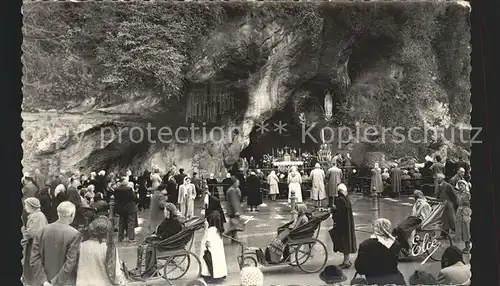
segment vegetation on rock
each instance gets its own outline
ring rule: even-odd
[[[358,3],[311,2],[145,3],[140,2],[36,3],[24,4],[24,96],[23,107],[25,111],[54,109],[79,111],[100,110],[109,113],[137,114],[145,121],[160,125],[180,126],[196,116],[186,116],[186,112],[199,113],[223,126],[238,125],[244,120],[266,120],[290,103],[296,112],[304,112],[308,118],[320,118],[324,92],[327,88],[335,94],[335,113],[331,126],[354,126],[357,121],[364,127],[401,127],[447,126],[451,123],[468,125],[470,117],[469,50],[470,27],[467,8],[448,2],[380,2]],[[417,157],[446,145],[465,148],[461,143],[442,142],[436,146],[429,144],[396,144],[391,140],[382,144],[369,144],[359,150],[387,152],[389,158],[411,154]],[[187,104],[201,102],[191,98],[200,93],[193,92],[199,85],[215,85],[220,87],[231,100],[221,106],[212,104],[209,111],[185,108]],[[232,146],[219,146],[218,152],[227,157],[235,156]],[[98,163],[88,159],[66,163],[70,165],[92,165]],[[142,152],[156,152],[157,148],[141,148]],[[248,139],[249,134],[243,134],[238,144]],[[234,112],[228,112],[226,106],[234,106]],[[97,150],[86,150],[92,155]]]

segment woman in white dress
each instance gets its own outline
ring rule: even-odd
[[[222,237],[222,233],[224,232],[221,214],[222,210],[219,203],[219,210],[213,208],[214,206],[207,205],[207,211],[214,209],[206,216],[205,227],[205,232],[201,242],[200,253],[199,257],[201,258],[201,276],[207,283],[212,284],[220,283],[227,277],[227,267]],[[216,201],[214,198],[212,202]]]
[[[123,272],[117,249],[112,242],[107,239],[112,226],[110,221],[105,216],[101,216],[90,223],[89,230],[90,238],[80,244],[77,272],[76,286],[103,285],[127,285],[127,281]]]
[[[191,179],[185,176],[183,184],[179,188],[179,193],[178,202],[180,206],[181,216],[187,219],[189,219],[194,216],[194,202],[196,198],[196,190],[195,185],[191,183]]]
[[[269,186],[269,195],[271,196],[271,200],[274,201],[276,200],[276,195],[279,194],[279,187],[278,182],[279,184],[279,179],[275,172],[276,171],[270,171],[272,172],[268,175],[267,179]]]
[[[296,166],[292,166],[289,174],[288,175],[288,188],[289,186],[288,200],[289,204],[291,201],[291,197],[292,189],[295,193],[296,203],[302,203],[302,192],[301,190],[302,178],[301,174],[297,171],[297,167]]]

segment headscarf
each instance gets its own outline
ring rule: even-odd
[[[451,266],[457,263],[457,262],[461,262],[465,264],[463,260],[463,256],[462,251],[455,246],[451,246],[447,248],[444,250],[441,261],[441,267],[443,268]]]
[[[414,192],[414,196],[419,199],[423,199],[426,200],[425,196],[422,191],[418,190],[415,190]]]
[[[170,216],[168,217],[171,218],[178,216],[179,212],[177,208],[174,204],[170,203],[166,203],[165,206],[165,212],[169,212]]]
[[[301,203],[300,203],[296,205],[297,209],[298,216],[304,215],[307,211],[307,206],[305,204]]]
[[[470,192],[470,187],[468,182],[464,180],[459,180],[456,185],[455,187],[460,190],[459,186],[461,185],[459,184],[464,184],[466,189],[465,191],[468,193]]]
[[[316,163],[315,166],[315,168],[321,168],[321,165],[318,163]]]
[[[213,212],[217,212],[219,214],[221,222],[222,222],[222,226],[221,227],[223,233],[224,231],[223,225],[226,221],[222,207],[220,201],[215,197],[211,195],[207,196],[208,203],[206,204],[205,215],[206,220],[210,214],[211,215]]]
[[[348,194],[347,188],[345,184],[341,183],[337,186],[337,188],[338,192],[344,195],[345,196],[349,195]]]
[[[389,249],[393,244],[395,241],[395,239],[390,230],[391,229],[391,225],[390,221],[384,218],[379,218],[374,222],[373,226],[373,230],[374,234],[373,234],[372,238],[376,238],[378,241],[380,243]]]

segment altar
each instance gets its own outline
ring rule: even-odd
[[[273,155],[273,160],[272,165],[275,167],[283,167],[300,166],[304,165],[304,161],[301,160],[300,150],[299,148],[298,154],[295,149],[291,149],[289,153],[289,147],[285,147],[281,150],[277,150],[277,155],[275,158]],[[274,151],[273,149],[273,153],[274,155]]]

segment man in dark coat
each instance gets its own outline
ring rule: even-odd
[[[250,208],[250,211],[258,211],[258,206],[262,204],[261,183],[260,179],[256,176],[256,173],[252,171],[250,175],[247,179],[247,204]]]
[[[453,187],[449,183],[445,182],[445,175],[441,173],[436,176],[438,184],[438,191],[436,197],[438,199],[446,202],[445,208],[442,216],[441,221],[443,225],[442,228],[449,233],[452,231],[455,232],[455,213],[458,206],[458,200]]]
[[[224,178],[222,182],[223,188],[224,197],[227,201],[227,190],[232,186],[233,182],[232,178],[230,173],[228,173],[227,172],[225,180]]]
[[[188,175],[184,174],[184,169],[182,168],[180,169],[179,170],[179,174],[175,175],[175,180],[178,187],[181,186],[184,182],[184,178]]]
[[[242,171],[240,171],[234,175],[238,179],[239,183],[239,188],[241,192],[241,202],[243,202],[247,196],[247,192],[248,188],[247,187],[246,180],[245,176]]]
[[[357,247],[355,229],[351,203],[347,196],[347,187],[343,184],[339,184],[338,189],[338,195],[334,201],[334,205],[332,209],[334,224],[334,228],[329,232],[334,246],[334,252],[341,252],[344,256],[343,263],[339,266],[346,269],[351,266],[350,257],[350,253],[356,253]]]
[[[390,180],[391,184],[392,194],[396,196],[399,196],[401,191],[401,180],[403,172],[402,171],[398,166],[396,163],[393,165],[393,169],[391,171],[390,176]]]
[[[121,181],[119,185],[114,191],[115,201],[116,205],[116,209],[119,216],[119,233],[118,240],[119,242],[123,241],[126,232],[130,242],[134,242],[135,240],[136,214],[138,210],[137,208],[136,201],[137,199],[132,188],[128,186],[128,177],[122,177]]]
[[[457,168],[456,163],[449,158],[448,158],[445,163],[445,168],[444,173],[447,180],[448,180],[453,176],[456,174]]]

